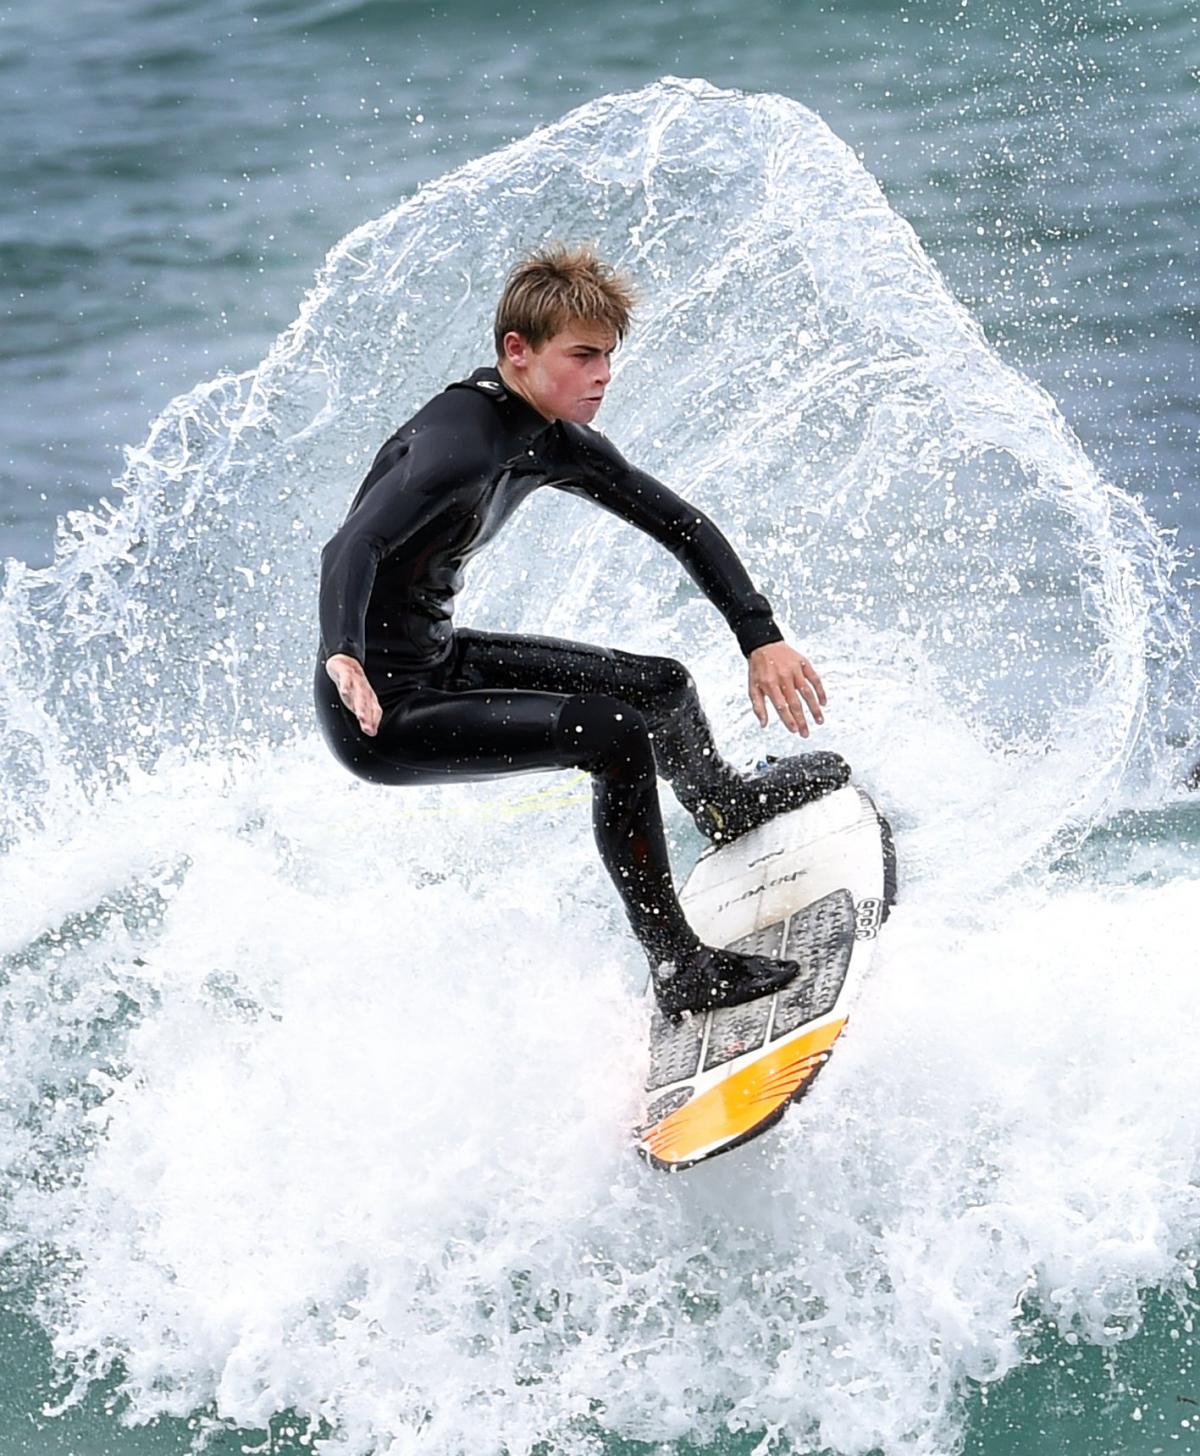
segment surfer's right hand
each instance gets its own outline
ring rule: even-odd
[[[363,733],[370,737],[377,734],[382,715],[381,706],[361,664],[357,659],[346,654],[335,654],[326,661],[326,671],[336,686],[342,702],[355,716]]]

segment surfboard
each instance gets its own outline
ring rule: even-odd
[[[747,1142],[773,1125],[810,1087],[845,1030],[851,1004],[896,894],[896,863],[890,827],[864,790],[852,783],[771,820],[726,846],[713,847],[702,854],[679,896],[694,930],[708,943],[800,962],[801,974],[775,994],[738,1006],[671,1019],[655,1010],[652,1016],[646,1114],[637,1134],[637,1150],[656,1168],[679,1171]]]

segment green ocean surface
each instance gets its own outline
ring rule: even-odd
[[[1106,1347],[1064,1341],[1056,1330],[1032,1323],[1025,1363],[1002,1381],[968,1390],[963,1397],[969,1411],[963,1456],[1155,1456],[1198,1449],[1200,1434],[1200,1372],[1197,1368],[1196,1299],[1151,1294],[1144,1300],[1141,1327],[1129,1337]],[[305,1419],[282,1412],[267,1429],[222,1429],[210,1412],[131,1428],[120,1421],[122,1404],[114,1385],[94,1387],[80,1403],[57,1415],[44,1414],[61,1400],[64,1386],[56,1380],[47,1338],[40,1326],[9,1303],[0,1321],[0,1341],[6,1374],[0,1397],[0,1417],[7,1452],[20,1456],[187,1456],[202,1429],[209,1456],[245,1456],[251,1452],[296,1456],[310,1449],[312,1434]],[[702,1448],[680,1443],[677,1456],[752,1456],[763,1438],[756,1432]],[[616,1456],[655,1456],[661,1446],[609,1441],[605,1448]]]

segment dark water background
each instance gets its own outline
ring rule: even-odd
[[[3,218],[0,222],[0,365],[6,424],[0,492],[0,554],[45,561],[58,513],[96,499],[164,403],[205,377],[253,366],[288,321],[326,251],[354,224],[381,212],[427,181],[588,99],[672,73],[795,98],[818,112],[856,151],[995,345],[1048,389],[1106,475],[1144,496],[1187,548],[1197,542],[1196,251],[1199,36],[1196,5],[1108,0],[1066,4],[666,3],[627,7],[428,5],[402,3],[144,4],[7,5],[0,17]]]

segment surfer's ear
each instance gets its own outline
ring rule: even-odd
[[[525,364],[530,354],[536,352],[535,348],[524,335],[515,330],[509,330],[504,336],[502,342],[503,351],[501,359],[514,364],[519,367]]]

